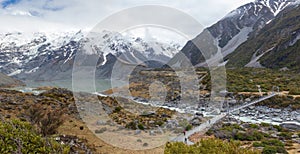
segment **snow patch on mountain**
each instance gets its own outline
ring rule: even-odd
[[[105,31],[98,33],[87,33],[80,31],[72,31],[68,32],[57,32],[45,33],[43,32],[27,33],[16,32],[12,33],[0,34],[0,71],[11,76],[22,74],[29,74],[37,72],[42,69],[48,69],[53,65],[59,65],[54,68],[64,70],[69,69],[73,62],[75,56],[78,51],[82,51],[88,55],[94,55],[105,61],[103,61],[101,65],[105,65],[106,61],[106,57],[110,54],[117,57],[122,54],[126,55],[128,62],[141,61],[141,55],[142,55],[149,59],[158,59],[162,58],[162,61],[168,60],[173,56],[180,51],[181,47],[178,43],[171,43],[153,42],[146,41],[141,38],[138,38],[130,36],[125,36],[116,32]],[[138,55],[136,55],[138,51]],[[88,50],[81,50],[86,49]]]
[[[257,0],[253,2],[252,2],[240,7],[237,9],[232,11],[226,15],[223,19],[228,18],[230,18],[236,16],[240,16],[240,20],[241,19],[246,15],[248,15],[250,10],[253,8],[254,10],[253,12],[255,16],[259,16],[259,12],[265,7],[269,9],[273,14],[275,16],[288,6],[291,5],[300,4],[300,1],[298,0]]]
[[[291,4],[294,4],[296,0],[256,0],[255,2],[259,4],[261,4],[269,8],[270,10],[274,15],[275,16],[279,13],[285,8]]]

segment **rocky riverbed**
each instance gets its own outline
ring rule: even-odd
[[[298,111],[294,111],[288,108],[281,109],[277,109],[271,108],[264,106],[252,106],[239,111],[238,111],[230,115],[232,117],[240,120],[244,122],[259,123],[263,122],[278,125],[286,125],[286,126],[290,125],[294,125],[295,128],[296,126],[296,129],[300,130],[300,112]]]

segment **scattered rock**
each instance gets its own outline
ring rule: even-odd
[[[252,100],[250,98],[246,98],[245,100],[246,102],[250,102]]]
[[[141,130],[135,130],[134,136],[135,135],[137,135],[141,133]]]
[[[97,130],[95,130],[96,135],[97,134],[100,134],[105,132],[106,130],[107,132],[107,128],[105,127]]]
[[[149,132],[150,137],[151,136],[155,136],[155,132],[152,130],[150,131]]]
[[[292,122],[285,122],[281,124],[280,125],[280,126],[287,129],[299,131],[300,129],[300,125],[296,123]]]
[[[105,121],[99,120],[98,120],[96,124],[97,125],[105,125],[107,123]]]
[[[200,119],[196,118],[194,119],[193,119],[191,123],[192,125],[197,126],[201,124],[201,123]]]
[[[300,116],[299,114],[296,118],[297,121],[300,122]]]

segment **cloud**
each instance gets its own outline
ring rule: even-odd
[[[232,10],[243,4],[252,1],[250,0],[191,0],[187,1],[179,0],[143,0],[145,1],[137,0],[128,0],[124,1],[114,0],[85,0],[87,1],[79,0],[9,0],[10,1],[19,1],[15,3],[11,3],[4,8],[0,9],[0,20],[2,21],[0,27],[0,31],[5,29],[7,30],[11,29],[28,30],[26,29],[34,30],[31,23],[38,24],[33,26],[38,30],[55,29],[55,25],[59,27],[60,30],[64,26],[68,31],[68,27],[82,29],[87,29],[91,28],[105,18],[112,14],[124,9],[136,6],[151,4],[162,5],[172,7],[180,10],[192,16],[204,26],[208,26],[220,19]],[[6,0],[0,0],[1,5],[8,0]]]

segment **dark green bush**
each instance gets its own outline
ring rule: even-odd
[[[136,124],[135,122],[130,122],[124,127],[129,129],[136,130],[137,129]]]
[[[265,147],[263,146],[265,145],[260,142],[254,142],[253,145],[253,147]]]
[[[239,142],[231,141],[229,142],[218,139],[204,139],[200,141],[200,142],[190,146],[185,144],[181,142],[169,143],[166,144],[164,153],[167,154],[220,154],[247,154],[257,154],[260,152],[246,148],[240,148],[241,144]]]
[[[292,139],[292,133],[290,132],[282,132],[278,135],[281,137],[286,140],[288,140]]]
[[[120,112],[122,109],[123,108],[119,106],[115,108],[114,111],[116,113]]]
[[[277,151],[276,147],[272,146],[268,146],[264,148],[263,149],[262,154],[276,154],[277,152]]]
[[[269,127],[270,125],[270,124],[262,122],[261,125],[263,127]]]
[[[155,124],[156,125],[161,126],[165,123],[163,121],[159,120],[160,121],[156,121]]]
[[[260,127],[259,126],[255,124],[250,124],[249,126],[252,128],[256,129]]]
[[[51,138],[46,139],[36,132],[33,126],[26,122],[22,122],[18,120],[14,120],[10,121],[0,122],[0,153],[34,153],[69,153],[70,148],[67,146],[60,145],[60,144]]]
[[[281,132],[282,130],[283,132],[283,128],[282,127],[277,125],[273,125],[274,128],[278,130],[277,131]]]
[[[238,133],[234,135],[234,139],[236,140],[245,141],[259,141],[263,139],[265,135],[264,133],[256,131],[253,131],[244,133],[238,132]]]
[[[279,146],[284,147],[284,142],[283,144],[280,140],[274,139],[270,139],[272,140],[263,140],[262,143],[263,145],[268,146],[266,145],[273,146]]]
[[[188,131],[192,129],[192,124],[191,126],[190,124],[186,126],[185,130]]]
[[[145,129],[143,124],[139,123],[141,124],[138,124],[138,128],[141,130],[144,130]]]
[[[287,154],[287,152],[284,147],[278,146],[268,146],[264,147],[264,148],[262,152],[262,154],[274,154],[278,153]]]

